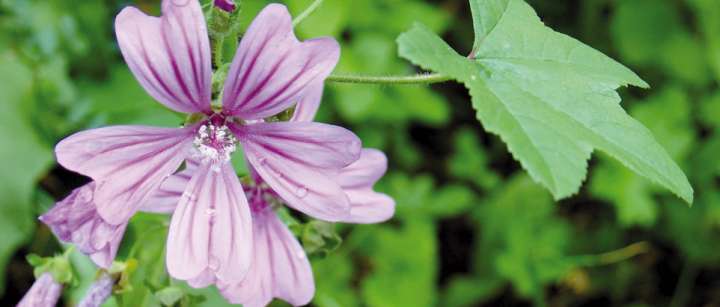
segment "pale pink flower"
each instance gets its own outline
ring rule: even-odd
[[[127,222],[116,225],[110,224],[99,216],[94,199],[95,189],[95,183],[92,182],[74,190],[65,198],[58,203],[39,218],[42,222],[46,224],[61,241],[74,244],[83,253],[87,255],[99,266],[105,268],[110,268],[115,257],[127,226]],[[158,190],[152,199],[139,209],[146,212],[165,213],[171,213],[179,201],[179,196],[171,200],[166,198],[162,191]],[[182,178],[193,168],[189,166],[187,170],[172,176]]]
[[[372,186],[387,172],[387,158],[383,152],[375,149],[366,148],[362,150],[360,158],[352,164],[338,171],[329,171],[325,174],[341,186],[346,194],[351,205],[351,213],[340,221],[342,222],[366,224],[383,222],[391,218],[395,211],[395,201],[386,194],[375,192]],[[318,110],[323,90],[323,86],[316,86],[308,91],[311,92],[298,102],[291,121],[296,122],[312,122]]]
[[[250,270],[244,280],[238,283],[227,283],[221,282],[217,285],[223,295],[229,302],[249,307],[260,307],[268,305],[274,298],[278,298],[296,306],[306,305],[312,300],[315,290],[312,268],[303,248],[287,227],[278,217],[268,201],[272,198],[275,193],[265,188],[260,184],[246,191],[252,208],[254,240],[253,247],[253,261]]]
[[[120,243],[124,234],[127,223],[115,225],[106,222],[98,215],[94,201],[94,194],[95,186],[93,182],[76,189],[38,219],[50,227],[54,234],[62,241],[74,243],[79,250],[90,257],[99,267],[109,268],[117,252]]]
[[[255,174],[255,184],[245,187],[245,194],[248,198],[252,216],[253,247],[252,264],[246,276],[242,282],[228,282],[215,280],[208,276],[191,280],[191,284],[196,287],[204,287],[216,282],[223,295],[232,303],[242,304],[249,307],[256,306],[265,306],[275,297],[282,299],[294,305],[304,305],[310,302],[314,294],[315,288],[311,266],[302,247],[284,223],[278,217],[270,204],[277,201],[278,195],[272,190]],[[172,203],[171,199],[178,199],[182,194],[183,181],[187,181],[189,177],[181,175],[174,175],[161,188],[163,195],[155,200],[167,199],[166,203]],[[172,212],[172,207],[164,209]]]
[[[43,273],[33,284],[31,288],[17,305],[17,307],[55,307],[62,293],[62,285],[55,280],[50,273]]]
[[[252,224],[247,199],[229,161],[238,143],[243,146],[248,160],[266,182],[295,209],[331,220],[342,220],[350,214],[350,203],[340,185],[324,176],[323,172],[342,169],[360,158],[360,141],[354,134],[340,127],[309,122],[265,123],[262,119],[276,115],[318,90],[336,64],[339,56],[339,46],[332,38],[323,38],[299,42],[293,34],[291,17],[283,5],[271,4],[261,12],[245,33],[229,71],[224,88],[221,113],[211,109],[211,84],[212,71],[207,29],[199,3],[195,0],[163,0],[163,17],[151,17],[132,7],[125,8],[116,18],[116,33],[123,56],[140,83],[157,101],[178,112],[200,114],[205,118],[197,123],[180,128],[158,128],[138,126],[122,126],[101,128],[78,133],[60,142],[56,149],[59,163],[69,169],[91,177],[96,183],[94,198],[98,215],[110,225],[123,225],[157,191],[163,181],[178,170],[185,159],[196,158],[201,161],[185,189],[173,215],[168,236],[167,269],[172,276],[199,285],[208,280],[241,281],[249,269],[252,253]]]
[[[231,282],[217,281],[218,287],[223,295],[232,303],[242,304],[249,307],[258,306],[265,306],[276,297],[296,306],[308,304],[314,295],[315,287],[311,266],[302,247],[284,223],[278,217],[271,206],[279,202],[279,195],[265,184],[263,180],[251,169],[255,184],[244,188],[251,210],[253,225],[253,248],[252,265],[244,280],[240,282]],[[344,187],[351,204],[351,214],[342,221],[353,223],[375,223],[387,220],[394,214],[394,200],[384,194],[375,192],[371,189],[375,183],[387,170],[387,160],[382,152],[372,149],[363,149],[361,159],[331,176]],[[173,211],[171,204],[183,194],[183,187],[192,175],[192,173],[173,175],[162,186],[153,203],[168,204],[162,207],[169,212]],[[210,278],[191,280],[195,287],[208,286],[217,280]],[[191,173],[193,168],[188,168]]]

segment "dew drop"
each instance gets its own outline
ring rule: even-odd
[[[305,252],[302,250],[300,250],[296,252],[296,255],[298,259],[304,259],[306,256]]]
[[[209,208],[205,210],[205,214],[211,217],[215,216],[216,210],[212,208]]]
[[[196,198],[194,194],[186,191],[184,193],[183,191],[182,198],[185,198],[192,201],[192,200],[196,200],[194,199]]]
[[[296,196],[300,198],[302,198],[306,197],[308,193],[308,189],[304,187],[299,187],[296,191]]]

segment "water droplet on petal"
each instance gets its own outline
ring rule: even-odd
[[[304,187],[299,187],[296,191],[296,196],[300,198],[304,198],[308,193],[308,189]]]
[[[192,193],[186,191],[184,192],[183,193],[181,197],[190,200],[190,201],[195,200],[195,195]]]
[[[302,250],[300,250],[296,252],[296,254],[297,258],[302,259],[304,259],[306,256],[305,252]]]
[[[216,210],[212,208],[209,208],[205,210],[205,212],[208,216],[212,216],[211,217],[215,215],[216,211]]]

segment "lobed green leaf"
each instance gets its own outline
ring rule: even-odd
[[[487,131],[499,135],[514,156],[535,180],[550,190],[556,199],[568,197],[577,192],[587,173],[587,161],[595,148],[604,151],[620,161],[628,168],[668,189],[689,203],[693,201],[693,190],[683,172],[654,138],[648,129],[628,115],[619,104],[621,100],[616,90],[621,86],[633,85],[643,87],[649,86],[634,73],[614,60],[572,38],[554,31],[544,25],[530,6],[521,0],[508,0],[503,13],[497,13],[498,1],[471,0],[476,23],[484,32],[481,42],[470,58],[461,56],[439,37],[419,23],[398,38],[400,55],[421,67],[450,76],[468,87],[477,116]],[[484,22],[476,19],[484,17],[490,18]]]

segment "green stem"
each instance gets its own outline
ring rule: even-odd
[[[223,48],[225,37],[223,36],[219,36],[221,37],[217,37],[214,41],[214,52],[213,57],[215,65],[218,69],[224,64],[223,61],[224,61],[223,56]]]
[[[316,0],[295,18],[294,17],[293,23],[293,27],[294,27],[301,23],[301,22],[315,11],[317,10],[324,0]]]
[[[365,84],[394,84],[398,85],[413,84],[429,84],[445,82],[451,80],[451,77],[436,73],[432,73],[430,74],[420,74],[412,76],[377,76],[359,75],[337,74],[330,75],[327,79],[328,82],[346,83]]]
[[[649,243],[642,241],[641,242],[637,242],[622,248],[601,254],[593,255],[578,256],[576,259],[579,266],[601,266],[621,262],[648,251],[650,247]]]

